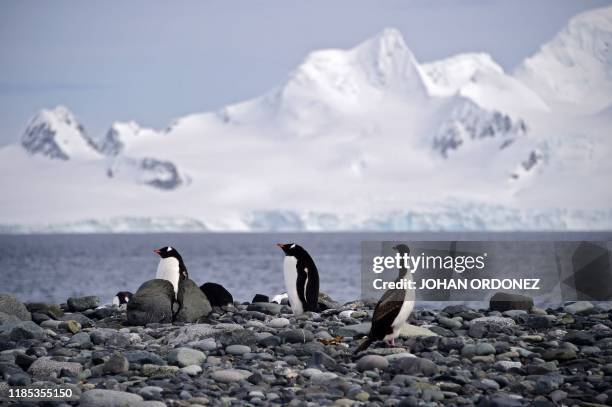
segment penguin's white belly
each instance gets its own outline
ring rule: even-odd
[[[414,301],[405,299],[402,304],[402,305],[398,314],[392,323],[393,332],[385,336],[384,340],[390,340],[398,337],[400,333],[401,328],[406,324],[407,324],[407,320],[414,307]]]
[[[292,256],[285,256],[284,263],[284,273],[285,285],[287,290],[287,294],[289,299],[292,310],[295,315],[299,315],[303,313],[303,305],[299,298],[297,290],[297,259]]]
[[[166,258],[162,258],[158,265],[156,276],[157,279],[161,279],[169,281],[173,286],[176,295],[178,292],[179,274],[179,263],[177,259],[173,257]]]

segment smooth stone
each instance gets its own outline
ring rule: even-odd
[[[167,358],[169,362],[173,364],[177,364],[181,367],[185,367],[191,365],[201,365],[206,359],[206,355],[202,352],[198,350],[189,348],[178,348],[170,351]]]
[[[31,321],[31,314],[28,310],[26,306],[21,302],[13,295],[8,293],[0,293],[0,312],[5,314],[14,316],[24,321]]]
[[[495,347],[489,343],[483,342],[477,344],[475,350],[476,355],[482,356],[486,355],[495,354]]]
[[[40,339],[44,338],[45,334],[42,328],[35,323],[31,321],[19,321],[19,322],[2,325],[0,325],[0,334],[8,337],[10,340],[17,341],[32,339]]]
[[[356,338],[368,335],[371,327],[371,323],[363,323],[344,326],[339,328],[335,330],[335,335],[346,337],[351,337]]]
[[[553,315],[536,315],[532,314],[528,316],[526,323],[527,326],[534,329],[540,329],[549,328],[553,326],[556,319]]]
[[[56,319],[61,318],[64,314],[64,312],[58,304],[34,303],[27,303],[26,306],[28,310],[32,313],[40,313],[46,315],[51,318]]]
[[[201,289],[190,279],[183,280],[180,280],[178,289],[177,300],[180,305],[180,309],[176,317],[176,321],[181,322],[197,322],[209,315],[212,311],[212,307],[207,297]]]
[[[114,353],[109,359],[109,360],[104,363],[103,368],[104,373],[111,374],[119,374],[126,373],[129,369],[129,363],[127,359],[122,354],[118,353]]]
[[[275,318],[269,321],[268,325],[273,328],[279,329],[288,326],[290,323],[289,319],[281,317],[279,318]]]
[[[489,308],[494,311],[498,311],[502,312],[510,310],[522,310],[529,311],[533,307],[534,303],[533,299],[530,297],[518,294],[509,293],[501,292],[496,292],[491,298],[489,302]]]
[[[574,331],[566,334],[563,339],[564,341],[583,346],[586,345],[593,345],[595,342],[594,336],[588,332],[584,331]]]
[[[252,373],[246,370],[236,369],[224,369],[222,370],[217,370],[212,373],[211,377],[215,380],[224,383],[230,383],[239,381],[247,379]]]
[[[250,352],[251,350],[252,349],[248,346],[244,345],[233,344],[235,345],[230,345],[225,348],[226,353],[234,355],[242,355]]]
[[[462,324],[461,322],[455,319],[448,318],[444,317],[440,317],[438,320],[438,323],[445,328],[450,329],[457,329],[461,328]]]
[[[21,319],[14,315],[10,315],[3,312],[0,312],[0,325],[11,324],[21,322]],[[35,323],[39,323],[40,319],[38,316],[41,314],[32,314],[32,319]],[[48,319],[48,317],[44,316],[45,317]]]
[[[330,381],[335,379],[339,376],[338,375],[332,372],[319,372],[321,373],[317,373],[311,374],[310,378],[311,382],[315,383],[316,384],[326,384]]]
[[[264,302],[256,302],[247,306],[247,311],[255,311],[262,312],[266,314],[276,315],[281,313],[282,305],[274,303]]]
[[[217,345],[216,341],[212,338],[207,339],[203,340],[189,343],[190,346],[197,349],[204,351],[212,351],[217,349]]]
[[[89,333],[85,332],[80,332],[78,333],[77,333],[71,337],[68,343],[71,344],[76,344],[80,346],[91,344],[91,339]]]
[[[357,363],[357,369],[361,371],[368,370],[378,369],[385,370],[389,365],[389,361],[385,357],[377,355],[366,355],[359,359]]]
[[[284,331],[278,335],[287,342],[292,343],[304,343],[309,342],[314,340],[314,335],[309,331],[302,329],[294,329],[290,330]]]
[[[157,386],[146,386],[138,390],[138,394],[144,398],[146,400],[161,400],[162,398],[162,392],[165,390],[161,387]]]
[[[180,369],[180,371],[189,375],[190,376],[196,376],[202,372],[202,367],[198,365],[190,365],[184,367]]]
[[[561,361],[573,359],[577,357],[576,353],[573,349],[565,348],[556,348],[554,349],[549,349],[542,355],[542,359],[547,361],[554,360],[561,360]]]
[[[126,315],[128,324],[143,326],[150,323],[167,323],[172,322],[173,311],[172,307],[175,301],[175,294],[173,286],[169,281],[160,279],[153,279],[142,284],[127,305],[127,311]]]
[[[518,361],[499,361],[495,363],[495,367],[496,367],[500,370],[505,371],[509,370],[513,368],[522,368],[522,363]]]
[[[132,351],[127,351],[123,353],[123,354],[130,363],[145,364],[165,365],[167,363],[159,356],[151,352],[143,350],[134,350]]]
[[[136,394],[121,391],[101,389],[94,389],[82,393],[80,400],[80,407],[131,407],[138,403],[144,401],[142,397]]]
[[[421,336],[426,337],[439,336],[439,335],[426,328],[414,325],[409,324],[405,324],[400,331],[400,336],[405,338],[414,337],[419,337]]]
[[[438,368],[436,364],[430,360],[422,358],[417,357],[413,358],[403,358],[395,361],[393,365],[394,370],[395,370],[408,375],[412,375],[421,374],[425,376],[431,376],[438,373]]]
[[[572,314],[577,314],[584,313],[590,311],[594,309],[594,305],[590,302],[586,301],[578,301],[571,304],[565,305],[563,308],[565,312]]]
[[[32,363],[28,370],[29,374],[36,378],[44,379],[48,377],[54,372],[59,377],[62,370],[66,370],[76,376],[80,374],[83,368],[80,363],[55,361],[49,357],[41,357]]]
[[[71,312],[80,312],[85,311],[89,309],[93,309],[100,306],[100,298],[96,296],[85,296],[83,297],[72,297],[67,300],[67,304],[68,308]]]
[[[408,352],[401,352],[399,353],[391,354],[384,356],[389,362],[390,363],[392,363],[397,360],[404,358],[414,358],[418,356]]]

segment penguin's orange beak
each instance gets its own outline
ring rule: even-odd
[[[277,243],[277,246],[282,249],[284,246],[285,245],[281,243]]]
[[[161,249],[154,249],[153,252],[159,255],[161,251]]]

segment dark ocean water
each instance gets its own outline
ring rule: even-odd
[[[342,302],[360,298],[360,243],[365,240],[395,240],[399,241],[422,240],[612,240],[612,232],[596,233],[585,232],[539,233],[445,233],[217,233],[195,234],[140,234],[0,235],[0,292],[11,292],[23,301],[64,302],[69,296],[98,295],[105,302],[109,302],[116,292],[126,290],[134,292],[145,281],[154,278],[159,257],[151,251],[155,248],[169,245],[178,249],[185,261],[191,278],[199,285],[208,281],[222,283],[240,301],[250,301],[256,292],[271,296],[285,291],[282,270],[283,253],[274,243],[281,242],[297,242],[311,253],[319,269],[321,290]]]

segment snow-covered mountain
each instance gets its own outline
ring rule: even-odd
[[[134,122],[112,124],[106,134],[90,135],[66,107],[42,111],[30,122],[18,143],[0,149],[0,181],[8,193],[1,195],[0,232],[224,230],[472,230],[612,229],[611,189],[612,113],[605,91],[610,81],[610,7],[579,15],[548,44],[510,75],[487,54],[467,53],[428,63],[418,62],[399,31],[389,28],[349,50],[335,49],[311,52],[278,86],[263,95],[222,109],[178,118],[164,130],[145,129]],[[563,91],[579,83],[587,83],[594,95],[593,106],[568,110],[568,105],[585,106],[586,93]],[[575,70],[557,67],[568,54]],[[592,77],[587,67],[598,66]],[[599,113],[590,115],[595,104]]]
[[[537,92],[550,103],[557,104],[559,109],[563,108],[571,112],[597,112],[610,106],[612,102],[612,7],[583,12],[571,19],[565,28],[550,41],[542,46],[539,52],[524,61],[517,70],[516,77]]]

